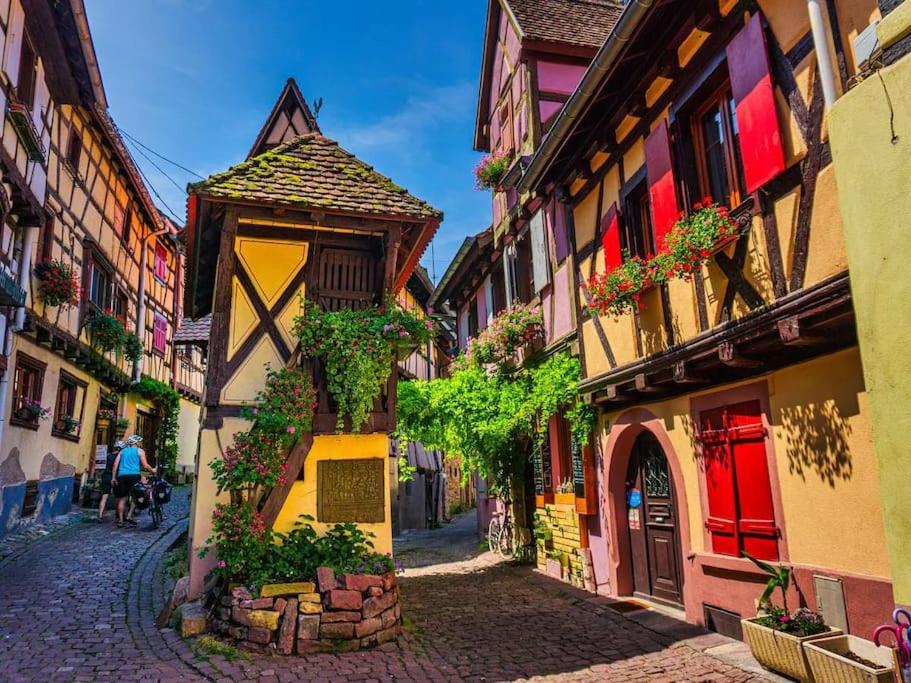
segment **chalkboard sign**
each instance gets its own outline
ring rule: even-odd
[[[532,458],[535,493],[537,495],[543,495],[544,491],[543,476],[543,468],[540,448],[536,444],[533,449]]]
[[[550,454],[549,432],[546,428],[544,432],[540,437],[540,443],[535,443],[532,456],[535,491],[536,495],[543,495],[545,491],[552,491],[552,474]]]
[[[585,479],[583,453],[582,445],[574,433],[571,436],[571,448],[574,488],[576,497],[581,498],[585,498]]]
[[[541,453],[543,480],[543,491],[553,491],[552,473],[551,452],[549,434],[549,429],[545,429],[541,449]]]

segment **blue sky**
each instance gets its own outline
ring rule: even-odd
[[[323,97],[320,125],[325,134],[445,213],[445,221],[433,244],[438,279],[465,236],[483,229],[490,220],[490,195],[473,189],[472,169],[479,156],[471,148],[486,6],[486,0],[397,0],[390,2],[363,0],[85,0],[112,116],[122,129],[156,151],[205,176],[243,160],[288,76],[294,76],[308,101]],[[185,212],[183,186],[195,178],[175,168],[161,165],[182,189],[178,188],[132,148],[133,155],[165,202],[182,217]],[[432,272],[429,248],[423,263]]]

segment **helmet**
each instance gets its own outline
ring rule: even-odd
[[[126,444],[130,446],[135,446],[143,441],[142,435],[134,434],[127,438]]]
[[[114,443],[113,449],[118,450],[122,450],[126,448],[126,444],[123,440],[119,440]]]

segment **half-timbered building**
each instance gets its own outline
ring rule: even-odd
[[[743,555],[793,566],[792,602],[821,609],[827,622],[866,637],[893,601],[864,380],[858,350],[840,214],[825,124],[827,90],[842,91],[855,74],[854,40],[880,13],[873,0],[802,2],[712,0],[705,2],[628,2],[607,40],[515,182],[517,214],[530,213],[541,197],[556,196],[566,234],[552,233],[565,246],[555,258],[570,291],[572,336],[584,364],[583,392],[601,411],[596,446],[597,508],[580,517],[580,536],[588,537],[595,589],[613,596],[638,596],[683,607],[689,620],[738,636],[740,616],[752,616],[765,578]],[[687,278],[671,276],[644,282],[632,310],[601,314],[589,285],[592,276],[612,272],[634,256],[646,260],[664,253],[674,224],[704,204],[726,206],[736,226],[735,235],[703,253],[704,263]]]
[[[264,523],[280,531],[289,531],[303,514],[312,516],[319,531],[334,522],[355,521],[374,534],[377,551],[391,553],[391,466],[389,433],[394,429],[396,373],[392,375],[361,433],[336,433],[337,419],[320,364],[301,357],[293,331],[294,320],[301,310],[301,296],[327,310],[383,306],[387,296],[401,293],[442,218],[441,213],[374,170],[321,133],[297,87],[289,82],[246,161],[189,187],[186,315],[194,319],[211,314],[206,378],[191,530],[191,594],[199,595],[215,554],[198,558],[211,534],[212,514],[219,498],[209,465],[249,422],[241,417],[242,403],[253,401],[266,380],[265,365],[277,368],[300,363],[312,373],[318,401],[312,432],[301,436],[288,454],[287,480],[273,488],[262,502]],[[357,469],[369,478],[355,517],[324,504],[317,471],[335,472],[345,467]]]
[[[0,383],[0,415],[5,524],[9,526],[13,517],[65,512],[82,475],[103,464],[106,449],[115,439],[114,418],[127,418],[131,430],[145,434],[148,454],[154,459],[160,407],[130,392],[132,382],[145,375],[170,385],[172,378],[171,336],[175,328],[178,255],[174,225],[160,215],[110,116],[82,1],[51,3],[12,0],[0,3],[5,104],[7,113],[3,137],[3,174],[9,188],[2,232],[2,257],[9,291],[15,283],[22,291],[5,303],[19,306],[7,314],[3,350],[8,369]],[[136,334],[142,346],[135,363],[121,351],[102,351],[90,325],[96,316],[110,316],[125,334]],[[47,267],[70,269],[79,284],[78,297],[58,306],[46,301],[35,273]]]

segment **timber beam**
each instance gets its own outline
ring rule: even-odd
[[[756,368],[762,365],[761,361],[743,356],[732,342],[722,342],[717,346],[718,357],[721,363],[729,367],[740,368]]]

